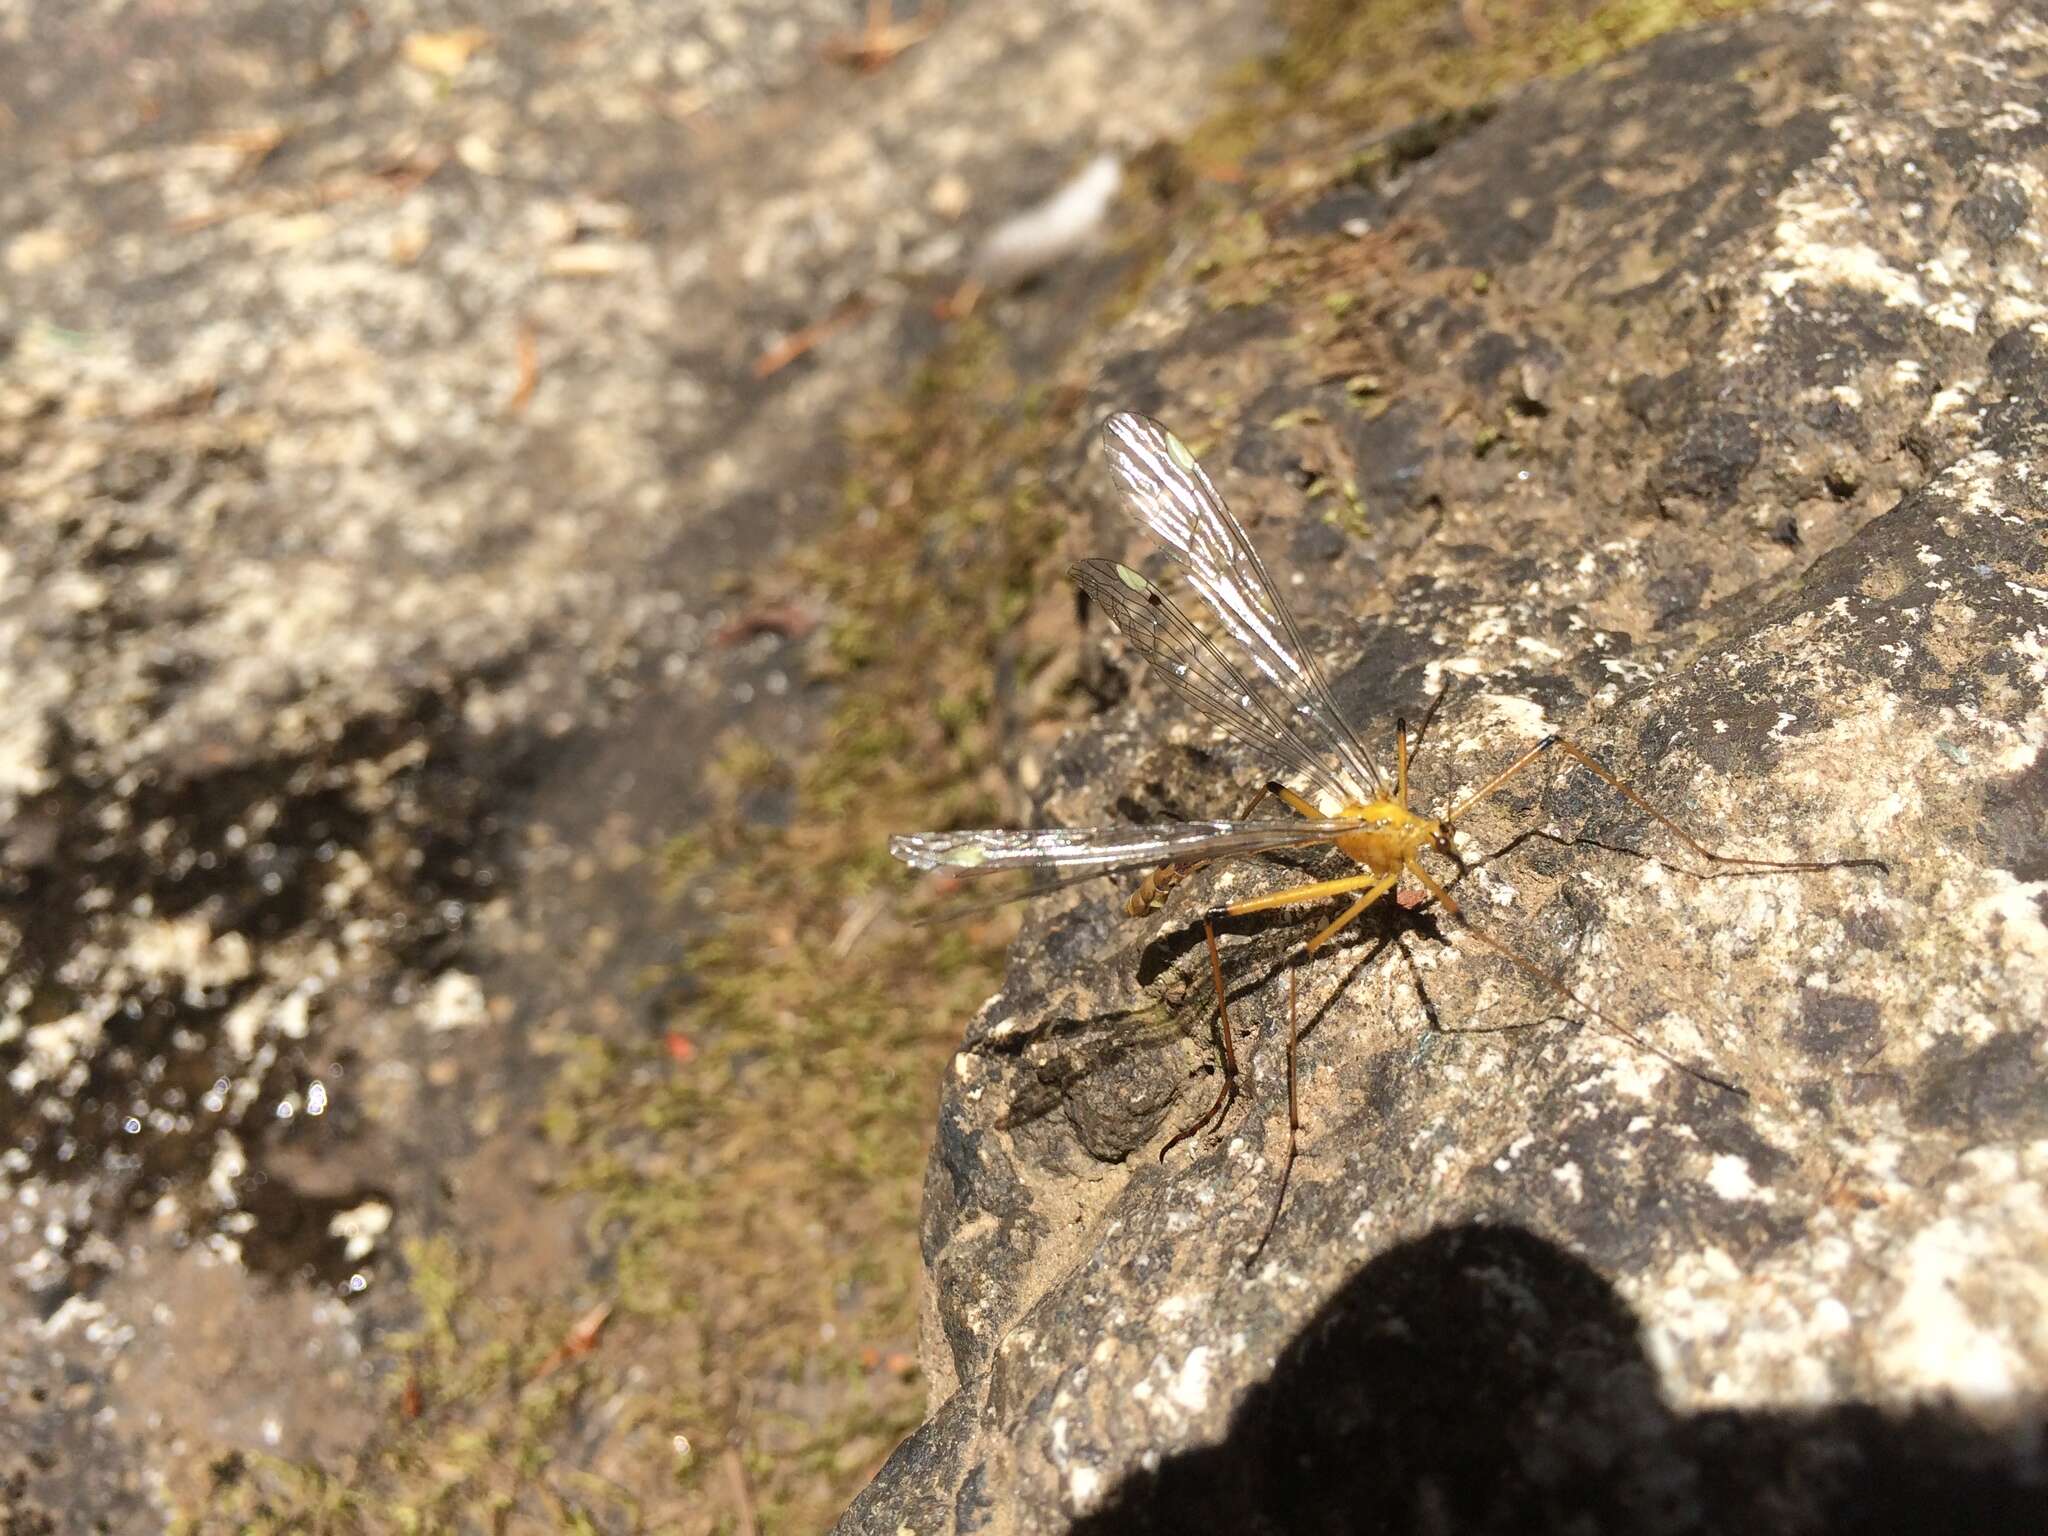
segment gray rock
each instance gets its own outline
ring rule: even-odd
[[[181,1509],[207,1524],[237,1451],[374,1476],[365,1448],[393,1427],[390,1337],[414,1324],[404,1247],[429,1234],[487,1255],[508,1294],[579,1313],[615,1278],[534,1132],[568,1037],[642,1049],[674,1008],[640,982],[679,963],[678,913],[651,899],[645,854],[703,813],[703,773],[730,727],[794,758],[830,707],[793,641],[724,642],[756,583],[841,511],[848,417],[896,392],[938,338],[932,310],[986,235],[1096,155],[1186,135],[1267,23],[1256,0],[1137,0],[922,11],[946,22],[877,76],[831,62],[863,8],[835,0],[732,0],[613,13],[564,0],[457,16],[405,1],[232,0],[185,12],[125,9],[119,28],[68,0],[7,0],[0,15],[0,1045],[0,1526],[158,1531]],[[562,1456],[612,1488],[635,1482],[649,1524],[702,1497],[676,1482],[669,1435],[600,1413]],[[1087,255],[1042,279],[1017,328],[1055,351],[1126,258]],[[842,1437],[866,1386],[835,1381],[801,1410]],[[836,314],[846,327],[768,370],[784,343]],[[704,1369],[671,1339],[675,1379]]]
[[[2048,1095],[2040,1083],[2048,1002],[2048,578],[2041,204],[2048,135],[2039,107],[2039,9],[1799,6],[1664,40],[1592,74],[1531,91],[1415,169],[1389,200],[1380,251],[1347,269],[1345,220],[1299,215],[1263,329],[1170,283],[1112,339],[1113,405],[1160,413],[1197,447],[1283,575],[1302,463],[1361,493],[1364,535],[1295,563],[1299,604],[1371,746],[1451,688],[1416,770],[1421,804],[1442,808],[1550,729],[1568,732],[1716,847],[1766,857],[1883,859],[1888,868],[1715,875],[1582,771],[1532,772],[1471,821],[1467,911],[1599,1009],[1570,1005],[1433,914],[1389,907],[1306,966],[1289,916],[1231,921],[1223,938],[1247,1098],[1218,1132],[1158,1153],[1212,1098],[1209,993],[1194,911],[1300,872],[1246,867],[1198,877],[1166,913],[1134,923],[1106,888],[1066,894],[1033,912],[1003,988],[970,1025],[946,1087],[924,1210],[934,1412],[842,1520],[841,1531],[2003,1529],[2039,1523],[2048,1373]],[[1212,814],[1264,771],[1147,687],[1041,770],[1042,817],[1071,825],[1167,808]],[[1392,407],[1371,416],[1312,371],[1295,336],[1332,271],[1363,294]],[[1286,1138],[1283,1062],[1290,972],[1303,988],[1303,1156],[1264,1250]],[[1110,553],[1126,538],[1079,426],[1071,466]]]

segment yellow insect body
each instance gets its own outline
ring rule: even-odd
[[[1393,875],[1426,846],[1436,846],[1446,835],[1440,822],[1418,815],[1392,800],[1377,800],[1369,803],[1347,805],[1339,814],[1342,819],[1357,819],[1360,829],[1334,838],[1335,847],[1353,860],[1380,875]]]

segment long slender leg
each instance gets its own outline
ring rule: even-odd
[[[1297,1053],[1300,1034],[1298,1006],[1298,976],[1301,965],[1289,968],[1289,1036],[1286,1061],[1288,1120],[1288,1144],[1282,1174],[1270,1217],[1255,1246],[1247,1253],[1246,1264],[1254,1262],[1265,1247],[1278,1221],[1298,1153],[1299,1115],[1297,1085]],[[1376,878],[1346,909],[1304,943],[1303,964],[1398,883],[1400,872]]]
[[[1274,795],[1279,787],[1276,782],[1269,780],[1258,787],[1237,814],[1235,819],[1242,820],[1249,819],[1257,808],[1268,798]]]
[[[1368,871],[1360,875],[1309,883],[1211,909],[1208,916],[1238,916],[1287,907],[1315,904],[1335,896],[1361,891],[1384,880],[1391,882],[1391,877]]]
[[[1748,1091],[1734,1081],[1676,1057],[1634,1031],[1605,1015],[1572,990],[1560,976],[1534,963],[1473,923],[1457,901],[1412,858],[1405,866],[1446,912],[1458,919],[1464,929],[1490,949],[1579,1008],[1606,1029],[1623,1040],[1710,1085],[1746,1098]]]
[[[1230,1037],[1220,962],[1210,919],[1205,915],[1204,922],[1218,1002],[1223,1074],[1218,1096],[1204,1115],[1169,1139],[1160,1151],[1161,1162],[1172,1148],[1220,1119],[1235,1096],[1237,1072],[1234,1045]],[[1211,861],[1202,861],[1186,865],[1169,864],[1151,874],[1126,905],[1131,916],[1140,915],[1167,899],[1172,889]],[[1276,780],[1268,780],[1253,793],[1234,819],[1246,821],[1267,798],[1277,798],[1304,817],[1316,817],[1321,813],[1302,797]]]
[[[1347,895],[1382,882],[1389,889],[1399,876],[1386,877],[1369,872],[1359,876],[1307,884],[1203,912],[1202,918],[1219,1010],[1219,1028],[1222,1032],[1225,1064],[1225,1082],[1209,1112],[1169,1140],[1161,1152],[1161,1159],[1171,1148],[1208,1125],[1226,1110],[1236,1091],[1236,1065],[1225,1001],[1225,989],[1213,924],[1217,918],[1321,901],[1336,895]],[[1316,936],[1323,942],[1354,915],[1354,911]],[[1290,1042],[1289,1067],[1291,1084],[1293,1047]],[[1363,911],[1363,904],[1356,904],[1356,911]]]
[[[1396,725],[1397,735],[1397,787],[1396,802],[1405,809],[1408,803],[1409,736],[1405,717],[1397,717]]]
[[[1219,1028],[1222,1032],[1225,1063],[1225,1082],[1209,1112],[1187,1129],[1175,1134],[1162,1149],[1161,1157],[1174,1146],[1207,1126],[1223,1112],[1235,1094],[1236,1067],[1225,1002],[1225,990],[1213,925],[1215,918],[1240,915],[1287,906],[1308,904],[1361,890],[1383,880],[1389,887],[1396,878],[1367,873],[1356,877],[1305,884],[1239,903],[1213,908],[1202,915],[1219,1009]],[[1318,935],[1319,943],[1342,926],[1348,917]],[[1292,1070],[1292,1048],[1290,1044],[1290,1075]]]
[[[1687,849],[1704,860],[1723,865],[1792,871],[1814,871],[1863,866],[1886,868],[1880,860],[1865,859],[1821,861],[1809,860],[1776,860],[1724,854],[1706,847],[1680,825],[1574,743],[1558,734],[1548,735],[1441,818],[1444,826],[1454,826],[1466,813],[1547,752],[1555,750],[1580,764],[1673,834]]]
[[[1204,1115],[1168,1140],[1159,1153],[1162,1162],[1173,1147],[1203,1130],[1225,1114],[1237,1091],[1238,1068],[1227,1010],[1226,990],[1220,960],[1220,954],[1211,919],[1204,915],[1203,926],[1219,1013],[1218,1025],[1223,1062],[1222,1082],[1217,1098]]]
[[[1324,814],[1319,808],[1298,793],[1277,781],[1269,781],[1263,788],[1262,795],[1279,799],[1297,814],[1309,819],[1318,819]]]

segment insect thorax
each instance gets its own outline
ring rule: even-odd
[[[1381,875],[1393,873],[1436,835],[1437,824],[1429,818],[1420,816],[1391,800],[1348,804],[1340,814],[1359,823],[1358,830],[1345,833],[1335,839],[1336,846],[1348,857]]]

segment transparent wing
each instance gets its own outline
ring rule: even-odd
[[[1385,795],[1385,780],[1336,706],[1320,669],[1257,552],[1185,445],[1160,423],[1134,412],[1111,415],[1103,429],[1105,456],[1119,484],[1128,510],[1187,570],[1192,583],[1260,673],[1281,690],[1288,706],[1285,719],[1305,750],[1341,764],[1356,799]]]
[[[1014,870],[1049,870],[1072,874],[1100,874],[1311,845],[1357,829],[1356,821],[1293,819],[1289,820],[1172,822],[1146,825],[1020,830],[988,829],[895,836],[890,841],[891,855],[917,868],[968,876]]]
[[[1099,558],[1082,561],[1069,571],[1070,579],[1102,609],[1132,648],[1154,665],[1159,675],[1181,696],[1218,725],[1273,764],[1282,763],[1320,789],[1343,799],[1347,787],[1334,776],[1324,757],[1300,740],[1286,721],[1207,634],[1141,573],[1114,561]]]

